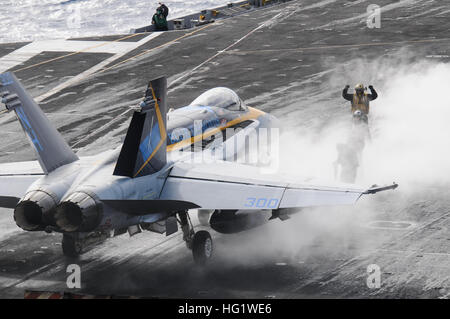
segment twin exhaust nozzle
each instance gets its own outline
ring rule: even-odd
[[[80,192],[76,192],[71,195],[64,201],[59,204],[56,208],[55,219],[57,227],[66,232],[88,232],[93,230],[100,224],[102,215],[101,205],[92,197],[86,193]]]
[[[57,198],[52,193],[42,190],[36,190],[26,194],[24,198],[16,205],[14,212],[14,219],[17,225],[21,228],[28,231],[36,231],[43,230],[46,225],[50,225],[54,223],[51,214],[57,204]]]
[[[19,202],[14,211],[14,218],[18,226],[23,229],[29,231],[37,231],[46,229],[48,227],[65,232],[88,232],[92,231],[100,224],[102,216],[101,204],[88,194],[83,192],[75,192],[63,201],[58,204],[54,196],[47,192],[41,190],[37,190],[29,193]]]

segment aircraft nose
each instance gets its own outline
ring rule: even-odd
[[[75,192],[57,206],[55,215],[56,225],[62,230],[66,232],[86,232],[93,231],[100,223],[102,215],[101,205],[91,196],[89,194],[82,192]]]

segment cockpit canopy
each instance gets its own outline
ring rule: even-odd
[[[221,108],[226,109],[232,111],[242,111],[248,109],[243,102],[239,97],[233,90],[223,87],[219,87],[208,90],[195,99],[189,106],[209,106]]]

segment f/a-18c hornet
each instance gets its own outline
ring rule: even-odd
[[[246,105],[233,90],[225,88],[214,88],[202,94],[188,106],[167,111],[167,80],[163,77],[149,82],[142,102],[132,109],[133,115],[123,145],[115,150],[104,152],[95,156],[81,157],[77,156],[50,122],[38,105],[26,91],[12,72],[0,74],[0,94],[7,111],[14,111],[36,154],[37,161],[0,164],[0,206],[14,209],[14,219],[17,225],[25,231],[62,232],[62,249],[65,256],[76,257],[93,243],[127,232],[133,235],[144,230],[170,235],[178,231],[179,224],[188,248],[192,250],[195,263],[203,264],[212,256],[213,244],[209,231],[195,231],[189,215],[190,210],[196,209],[201,224],[221,233],[234,233],[258,226],[274,218],[287,219],[296,208],[332,205],[353,204],[363,195],[396,188],[396,184],[383,187],[359,188],[351,186],[328,186],[310,185],[272,173],[261,173],[261,168],[255,165],[245,165],[233,159],[242,147],[242,138],[274,126],[277,119],[271,115]]]

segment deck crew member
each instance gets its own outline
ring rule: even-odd
[[[357,84],[355,87],[355,94],[348,94],[349,85],[346,85],[342,93],[343,98],[351,102],[351,111],[353,115],[358,109],[362,114],[367,116],[369,112],[369,102],[376,99],[378,95],[372,85],[368,85],[371,92],[370,94],[365,91],[363,84]]]

